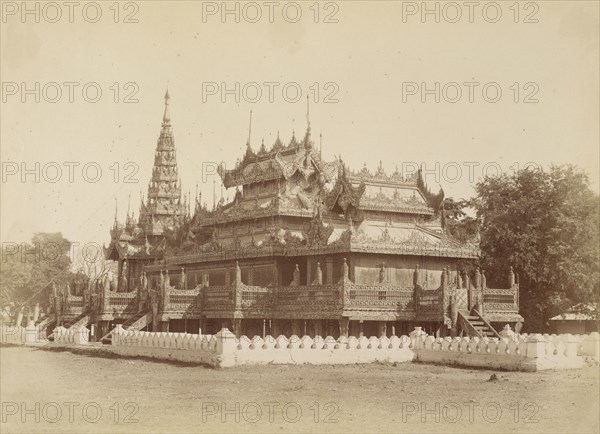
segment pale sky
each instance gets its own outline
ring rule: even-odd
[[[447,196],[468,197],[473,193],[468,164],[479,178],[484,164],[507,171],[530,162],[541,165],[574,163],[588,172],[597,192],[599,176],[599,14],[597,1],[535,2],[539,10],[521,10],[516,24],[511,2],[500,2],[502,15],[498,23],[487,22],[495,11],[475,9],[471,24],[466,6],[458,23],[449,23],[456,12],[448,9],[437,24],[434,16],[406,15],[403,23],[402,2],[364,1],[321,3],[318,24],[310,2],[301,4],[303,15],[296,24],[283,19],[280,6],[269,24],[267,7],[259,23],[237,22],[230,16],[223,24],[218,14],[202,19],[202,2],[135,2],[139,10],[120,10],[119,21],[132,11],[138,23],[113,23],[112,2],[102,2],[102,18],[96,23],[87,23],[77,9],[70,24],[66,8],[58,23],[36,22],[33,16],[3,14],[1,35],[1,138],[3,166],[1,228],[2,241],[27,241],[35,231],[62,232],[70,241],[108,243],[117,198],[119,218],[124,220],[129,195],[137,217],[140,191],[146,193],[163,111],[163,96],[168,85],[171,96],[171,113],[183,190],[193,195],[198,182],[208,204],[212,204],[213,176],[202,177],[203,164],[224,161],[230,166],[243,154],[248,133],[249,110],[253,110],[251,144],[258,150],[262,138],[270,148],[280,130],[281,139],[289,142],[293,129],[300,138],[306,129],[306,92],[311,92],[310,119],[315,142],[323,134],[323,157],[330,159],[339,154],[354,169],[368,168],[375,170],[381,159],[386,170],[421,164],[429,170],[446,167],[447,180],[439,180]],[[431,90],[437,81],[442,89],[449,83],[459,83],[463,94],[457,102],[434,101],[434,95],[406,95],[403,102],[403,83],[424,83]],[[236,102],[234,96],[204,95],[207,83],[224,83],[231,90],[237,81],[242,89],[248,83],[259,83],[264,95],[255,103],[253,90]],[[86,83],[97,83],[103,94],[98,103],[85,102],[81,90]],[[296,104],[283,99],[282,86],[297,82],[304,95]],[[89,162],[103,170],[98,182],[86,182],[80,169]],[[15,166],[33,169],[40,163],[40,183],[30,174],[22,184],[20,174],[10,175]],[[495,83],[487,94],[492,99],[498,86],[503,92],[498,103],[485,102],[481,90],[486,83]],[[21,103],[20,83],[31,89],[40,82],[40,103],[31,94]],[[137,103],[121,102],[135,87],[124,88],[129,81],[135,84]],[[59,82],[63,95],[54,104],[55,89],[49,82]],[[79,82],[70,103],[66,82]],[[470,103],[466,82],[478,82]],[[279,83],[270,103],[267,82]],[[446,99],[455,98],[455,85],[446,86]],[[439,189],[434,174],[426,177],[433,190]],[[65,163],[76,164],[72,183]],[[334,90],[335,103],[323,103],[323,98]],[[56,183],[53,163],[64,168]],[[114,100],[113,82],[120,88],[119,103]],[[456,165],[463,169],[460,179],[453,181]],[[122,180],[136,168],[132,184]],[[321,22],[332,12],[337,23]],[[522,102],[531,92],[538,103]],[[537,23],[522,22],[530,12]],[[57,11],[47,10],[44,17],[52,19]],[[118,166],[120,180],[113,180]],[[246,8],[248,18],[255,12]],[[92,167],[87,176],[96,176]]]

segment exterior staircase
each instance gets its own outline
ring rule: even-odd
[[[142,311],[133,316],[123,323],[122,325],[124,329],[133,331],[140,331],[150,323],[152,318],[152,310],[148,311]]]
[[[53,315],[49,315],[36,325],[37,328],[40,335],[43,331],[47,337],[50,333],[49,330],[53,330],[52,329],[56,324],[56,317]]]
[[[495,337],[500,338],[499,334],[483,316],[478,311],[473,309],[471,312],[465,311],[459,311],[459,317],[461,321],[461,325],[462,333],[465,333],[471,336],[486,337]]]
[[[70,328],[76,326],[87,325],[90,319],[90,310],[84,312],[76,317],[66,322],[61,325],[65,328]],[[51,317],[51,322],[47,323],[44,327],[46,328],[50,326],[55,323],[55,317]],[[53,341],[54,339],[54,331],[48,335],[48,340]],[[45,322],[48,318],[38,325],[38,327]]]
[[[86,326],[89,321],[90,317],[90,311],[86,311],[81,314],[75,318],[63,324],[63,327],[68,328],[76,326],[82,326],[80,325]]]
[[[126,330],[141,330],[145,327],[151,322],[152,317],[152,313],[151,309],[146,311],[141,311],[129,318],[121,325]],[[114,328],[99,340],[105,344],[110,344],[112,341],[112,335]]]

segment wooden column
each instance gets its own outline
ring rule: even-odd
[[[340,336],[348,337],[349,331],[349,318],[347,317],[341,317],[343,318],[339,321],[340,329]]]
[[[242,321],[241,318],[235,318],[234,321],[234,329],[233,331],[237,338],[239,339],[241,336],[242,325],[241,324]]]
[[[379,321],[378,323],[379,333],[379,337],[385,337],[387,333],[387,323],[384,321]]]
[[[327,284],[333,284],[333,267],[332,258],[327,258],[326,261],[326,279]]]
[[[358,335],[359,338],[364,336],[363,320],[359,320],[359,330]]]

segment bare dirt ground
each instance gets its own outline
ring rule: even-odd
[[[374,432],[595,432],[599,432],[599,367],[589,364],[581,370],[534,373],[502,372],[463,369],[422,364],[334,366],[263,366],[217,370],[209,368],[136,359],[115,359],[88,353],[76,353],[27,347],[3,346],[0,350],[0,361],[2,416],[0,432],[246,432]]]

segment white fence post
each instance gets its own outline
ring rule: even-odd
[[[33,320],[30,320],[28,324],[25,329],[25,343],[28,344],[36,343],[38,340],[38,332]]]
[[[223,328],[215,335],[217,342],[216,352],[219,360],[219,367],[235,366],[234,352],[236,345],[236,338],[234,334],[226,328]]]

